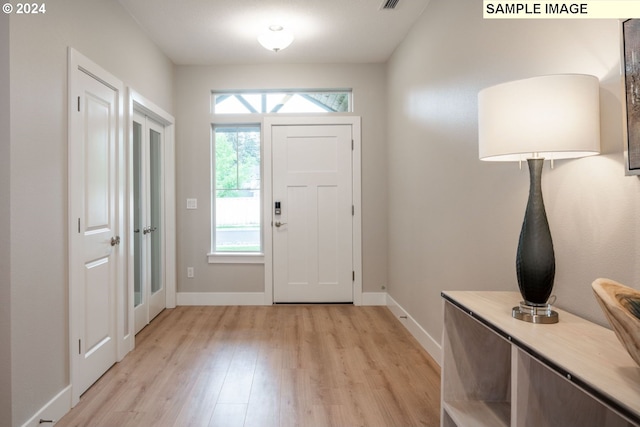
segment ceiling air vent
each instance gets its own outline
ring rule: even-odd
[[[392,10],[396,8],[399,2],[399,0],[384,0],[381,5],[380,8],[380,10]]]

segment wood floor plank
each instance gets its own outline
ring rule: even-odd
[[[247,347],[239,345],[230,364],[222,389],[218,398],[218,403],[237,404],[248,404],[250,394],[255,372],[257,357],[257,351],[250,346]]]
[[[214,411],[216,402],[226,376],[227,370],[217,369],[205,369],[199,373],[194,386],[190,393],[184,397],[184,402],[178,415],[173,424],[174,427],[196,427],[208,425]]]
[[[243,427],[246,413],[247,405],[245,404],[240,404],[218,403],[216,406],[208,427]]]
[[[386,307],[357,307],[346,305],[285,305],[253,307],[181,307],[164,311],[136,336],[136,348],[121,362],[116,364],[82,396],[79,404],[57,423],[58,427],[80,426],[84,427],[201,426],[319,427],[372,426],[438,426],[440,413],[440,369]]]
[[[281,349],[272,347],[266,342],[262,348],[257,360],[254,378],[249,399],[245,423],[245,427],[279,427],[280,409],[281,377],[281,372],[283,360],[283,353]]]

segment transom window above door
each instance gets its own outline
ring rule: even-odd
[[[302,91],[298,90],[240,91],[212,92],[212,110],[214,114],[258,114],[281,113],[343,113],[352,111],[352,93],[350,89],[340,89],[336,90],[322,90]]]

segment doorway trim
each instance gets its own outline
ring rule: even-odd
[[[264,218],[263,222],[264,226],[264,258],[265,286],[264,291],[265,305],[273,304],[273,223],[272,152],[272,127],[277,126],[351,125],[353,141],[352,162],[352,179],[354,212],[353,219],[352,239],[353,245],[353,267],[355,277],[353,281],[353,305],[362,305],[362,239],[361,166],[361,116],[302,116],[296,117],[288,116],[281,116],[265,117],[263,121],[263,148]]]
[[[127,176],[126,203],[127,209],[126,213],[127,233],[133,237],[134,220],[133,181],[133,129],[134,111],[146,116],[164,126],[163,164],[164,182],[163,213],[164,236],[163,241],[163,259],[166,296],[166,308],[175,308],[176,304],[176,209],[175,186],[175,120],[173,116],[131,88],[128,88],[128,99],[126,129]],[[127,245],[127,292],[129,304],[127,314],[128,328],[135,336],[134,321],[134,257],[133,238],[130,238]],[[131,341],[131,349],[135,348],[135,340]]]

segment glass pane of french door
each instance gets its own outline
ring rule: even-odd
[[[161,253],[162,243],[162,171],[162,146],[161,148],[162,135],[153,129],[150,128],[149,141],[150,181],[150,223],[151,231],[150,235],[151,239],[151,290],[152,294],[157,292],[162,289],[163,285]]]
[[[144,201],[143,192],[141,188],[142,182],[142,155],[141,151],[142,147],[142,124],[133,121],[133,172],[134,228],[134,307],[137,307],[144,302],[142,289],[143,279],[143,264],[142,257],[143,249],[142,245],[143,229],[143,224],[142,211]]]

